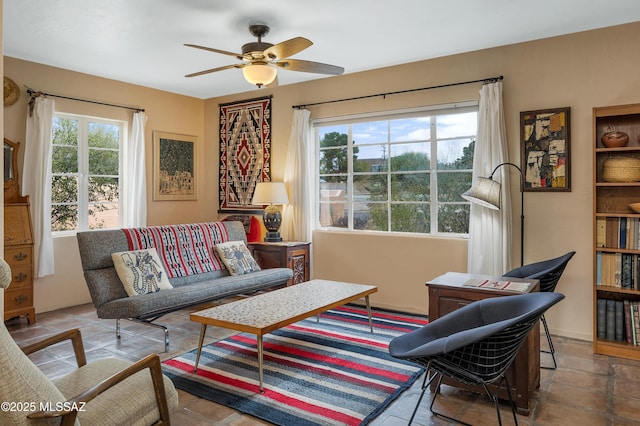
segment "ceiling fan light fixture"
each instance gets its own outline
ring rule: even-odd
[[[250,83],[255,85],[259,87],[270,84],[275,80],[277,73],[277,69],[265,63],[252,63],[242,68],[243,74],[245,79]]]

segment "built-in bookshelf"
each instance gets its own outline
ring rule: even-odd
[[[630,208],[629,204],[640,203],[640,177],[611,179],[611,165],[640,162],[640,104],[593,108],[594,164],[594,346],[595,353],[640,360],[640,215]],[[606,148],[600,139],[604,134],[611,131],[624,132],[630,137],[628,143],[624,147]],[[627,170],[622,169],[621,174],[626,176]]]

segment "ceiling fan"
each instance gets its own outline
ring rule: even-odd
[[[314,43],[304,37],[297,37],[274,45],[261,40],[271,29],[265,24],[254,24],[249,26],[249,30],[252,35],[258,38],[258,42],[250,42],[243,45],[241,54],[213,48],[190,44],[184,44],[186,46],[218,53],[234,57],[245,62],[243,63],[224,66],[206,70],[186,75],[185,77],[193,77],[233,68],[243,69],[243,75],[247,81],[260,87],[272,83],[277,75],[277,66],[288,70],[333,75],[338,75],[344,73],[344,68],[327,64],[303,60],[288,59],[292,56],[309,47]]]

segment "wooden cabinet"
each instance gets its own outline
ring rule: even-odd
[[[428,319],[433,321],[442,316],[472,302],[493,297],[500,297],[521,294],[520,292],[496,290],[464,286],[465,282],[470,279],[490,279],[498,281],[515,281],[524,282],[529,284],[525,292],[539,292],[539,281],[510,278],[488,277],[475,275],[450,272],[427,282],[429,301]],[[506,374],[511,387],[511,394],[515,401],[518,413],[528,415],[530,410],[529,403],[530,396],[540,385],[540,332],[539,327],[534,327],[527,339],[519,351],[514,362]],[[460,387],[484,394],[484,390],[479,386],[467,386],[445,378],[442,382],[452,386]],[[502,399],[509,400],[506,390],[503,385],[498,396]],[[495,392],[495,385],[489,385],[490,392]]]
[[[593,108],[593,167],[594,171],[593,200],[594,269],[593,298],[593,331],[594,353],[640,360],[640,333],[634,338],[632,315],[632,306],[640,303],[640,214],[630,209],[629,204],[640,202],[640,126],[640,104],[600,107]],[[624,132],[630,138],[624,147],[606,148],[601,139],[606,132]]]
[[[29,197],[20,195],[16,165],[16,159],[18,145],[5,139],[4,144],[5,166],[10,164],[9,171],[5,168],[4,223],[4,258],[11,268],[12,274],[12,280],[4,295],[4,320],[26,315],[28,323],[32,324],[36,322],[33,295],[33,240],[29,204]]]
[[[266,269],[280,267],[286,267],[292,269],[294,275],[287,284],[288,286],[310,280],[310,242],[251,242],[248,246],[253,256],[261,268]]]

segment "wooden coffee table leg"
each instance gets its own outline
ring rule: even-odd
[[[198,349],[197,350],[196,358],[193,372],[196,373],[197,371],[198,366],[204,339],[206,333],[207,325],[203,323],[201,326]]]
[[[263,393],[263,338],[262,334],[257,336],[258,352],[258,358],[259,380],[259,389],[260,393]]]
[[[365,299],[367,310],[370,328],[371,333],[373,333],[373,328],[372,315],[370,303],[369,299],[369,295],[368,295],[364,297],[366,298]]]

